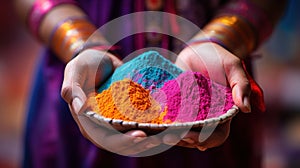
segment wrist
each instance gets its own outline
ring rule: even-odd
[[[229,50],[216,39],[202,38],[198,39],[194,39],[190,40],[187,44],[189,45],[186,47],[191,47],[192,49],[194,48],[199,51],[204,50],[208,50],[217,54],[219,54],[219,56],[226,56],[226,58],[224,57],[225,59],[232,60],[232,59],[242,61],[246,59],[248,59],[239,56],[233,53]],[[214,56],[214,54],[211,55]]]
[[[57,23],[57,24],[53,30],[52,29],[51,35],[49,38],[49,44],[48,44],[50,47],[54,52],[62,61],[67,62],[72,58],[74,54],[78,53],[88,40],[92,34],[96,31],[96,27],[85,18],[81,17],[71,17],[67,18],[61,22]],[[96,43],[100,43],[100,39],[99,41]]]
[[[40,35],[39,34],[42,22],[43,22],[48,14],[56,8],[62,5],[68,4],[72,4],[73,5],[77,3],[73,0],[35,0],[31,6],[29,10],[26,18],[26,22],[27,26],[31,32],[36,38],[40,39]]]
[[[111,54],[115,56],[117,56],[116,51],[117,50],[121,48],[118,46],[106,45],[102,45],[98,43],[92,43],[88,42],[86,43],[80,48],[79,49],[72,57],[73,60],[77,55],[78,55],[86,50],[94,50],[102,52]]]
[[[83,50],[95,46],[109,46],[108,42],[106,41],[100,33],[96,31],[97,29],[94,24],[90,22],[87,16],[76,4],[75,0],[35,0],[29,12],[27,18],[27,23],[29,28],[34,35],[42,42],[51,48],[51,49],[62,61],[66,63]],[[102,51],[104,48],[102,47]]]
[[[241,59],[245,59],[247,55],[249,55],[256,48],[257,40],[254,32],[251,27],[246,21],[241,18],[237,16],[231,15],[225,15],[227,16],[218,17],[214,19],[204,27],[203,31],[199,32],[190,42],[195,43],[210,42],[218,44],[232,53],[237,56]]]

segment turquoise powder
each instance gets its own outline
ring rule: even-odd
[[[162,87],[163,83],[167,81],[175,78],[183,72],[181,69],[155,51],[148,51],[123,64],[123,65],[117,68],[109,79],[99,88],[98,92],[102,92],[104,90],[108,89],[110,85],[114,82],[122,80],[125,78],[128,78],[141,85],[146,89],[152,90]]]
[[[146,89],[150,90],[153,98],[161,104],[163,110],[166,105],[168,109],[166,116],[164,116],[164,120],[169,120],[173,122],[187,122],[196,121],[219,116],[227,112],[234,104],[232,99],[231,88],[216,83],[205,77],[200,72],[189,72],[191,71],[184,72],[171,62],[155,51],[148,51],[129,61],[118,67],[109,79],[100,87],[98,91],[101,92],[106,89],[109,88],[112,83],[128,78],[144,87]]]

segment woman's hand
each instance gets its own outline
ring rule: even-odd
[[[204,42],[206,43],[195,44],[188,47],[183,50],[179,55],[176,61],[176,65],[182,68],[182,69],[196,71],[200,72],[214,81],[224,85],[229,85],[232,89],[233,98],[235,105],[237,105],[242,112],[251,112],[250,95],[251,91],[250,82],[245,71],[243,67],[242,61],[236,56],[229,52],[225,49],[217,44],[208,42]],[[190,147],[196,147],[200,150],[203,150],[221,145],[227,138],[229,134],[230,130],[230,120],[226,122],[218,125],[211,135],[204,135],[207,133],[202,133],[191,131],[184,135],[181,140],[177,145],[181,146]],[[176,142],[180,136],[170,135],[164,137],[164,143],[172,144],[172,141]]]
[[[96,86],[102,82],[112,73],[114,69],[123,63],[116,57],[106,52],[89,49],[84,51],[66,65],[61,94],[62,96],[68,104],[73,117],[77,123],[82,134],[97,146],[118,154],[125,155],[133,155],[147,150],[160,144],[160,140],[154,137],[148,138],[145,132],[138,130],[130,131],[124,134],[101,127],[95,124],[82,114],[82,108],[87,99],[88,94],[95,91]]]

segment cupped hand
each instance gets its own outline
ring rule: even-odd
[[[229,85],[232,90],[233,99],[234,103],[238,106],[241,111],[246,112],[250,112],[251,110],[250,98],[251,90],[250,82],[248,78],[241,59],[231,53],[219,45],[215,43],[206,42],[201,44],[192,45],[186,48],[178,55],[178,59],[176,61],[176,65],[186,70],[190,70],[200,72],[207,77],[216,82],[225,85]]]
[[[95,124],[82,114],[84,110],[84,105],[87,99],[87,95],[90,93],[95,92],[96,87],[108,77],[114,70],[123,63],[115,56],[107,52],[90,49],[84,51],[66,65],[61,94],[64,99],[68,104],[72,115],[83,135],[97,146],[118,154],[125,155],[134,155],[147,150],[160,144],[160,140],[154,137],[147,137],[146,133],[140,130],[133,130],[122,134],[117,131],[108,129]]]
[[[195,44],[185,48],[178,56],[175,64],[185,70],[188,70],[200,72],[207,77],[216,82],[225,85],[229,85],[232,90],[233,100],[236,106],[243,112],[250,112],[251,110],[250,98],[251,94],[251,89],[249,77],[243,66],[242,60],[225,49],[216,43],[204,42],[205,43]],[[200,150],[207,150],[205,149],[218,146],[224,143],[228,136],[230,131],[230,125],[231,119],[226,122],[218,125],[212,133],[212,134],[206,135],[206,133],[201,132],[190,131],[183,135],[171,135],[165,136],[163,142],[167,144],[171,144],[174,142],[178,142],[178,137],[182,140],[176,145],[193,148],[197,148]]]
[[[206,149],[215,147],[219,146],[224,143],[228,136],[229,136],[231,120],[227,120],[227,121],[221,124],[219,124],[215,127],[216,126],[212,127],[207,126],[203,128],[200,132],[196,131],[191,131],[183,132],[175,134],[168,134],[163,137],[163,143],[170,145],[175,145],[190,148],[197,148],[201,151],[205,151]]]

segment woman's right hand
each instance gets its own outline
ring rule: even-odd
[[[116,131],[109,130],[94,123],[92,121],[82,114],[84,110],[82,110],[83,106],[87,99],[88,94],[95,91],[96,85],[102,83],[114,70],[116,68],[122,64],[122,61],[113,55],[107,52],[90,49],[84,51],[66,65],[61,94],[64,99],[68,104],[72,115],[84,137],[88,139],[97,146],[118,154],[125,155],[134,155],[159,145],[161,143],[159,139],[154,137],[147,137],[146,133],[140,130],[133,130],[123,134]]]

